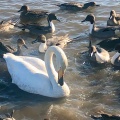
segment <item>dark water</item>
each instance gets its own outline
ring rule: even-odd
[[[87,50],[88,42],[89,44],[88,30],[89,24],[82,24],[81,22],[85,17],[88,13],[94,13],[96,17],[96,24],[101,25],[106,25],[106,21],[109,16],[109,12],[113,9],[119,12],[120,0],[96,0],[96,3],[100,4],[101,6],[88,11],[76,12],[61,11],[55,4],[59,3],[63,3],[69,1],[59,0],[54,1],[52,0],[23,0],[25,1],[17,0],[0,0],[0,19],[6,19],[10,17],[15,15],[19,15],[17,12],[23,4],[29,5],[31,9],[38,9],[47,10],[51,12],[55,12],[58,17],[62,22],[55,22],[56,30],[54,34],[59,36],[62,35],[69,34],[70,38],[79,37],[79,39],[68,44],[64,49],[68,59],[69,65],[66,72],[64,77],[66,82],[70,88],[71,92],[70,96],[66,98],[56,99],[45,97],[39,95],[35,95],[27,93],[21,90],[15,85],[11,84],[11,79],[7,71],[6,72],[6,67],[1,64],[0,67],[0,113],[10,112],[13,109],[15,109],[14,119],[19,120],[42,120],[45,118],[49,118],[52,120],[91,120],[90,115],[92,114],[96,114],[101,111],[102,111],[116,115],[116,114],[120,114],[120,71],[113,68],[110,64],[102,66],[91,63],[88,58],[86,53],[83,52]],[[0,33],[0,40],[6,44],[9,44],[16,48],[16,41],[19,36],[25,39],[26,43],[29,48],[28,50],[24,49],[24,54],[30,56],[34,56],[38,57],[42,59],[44,58],[44,54],[38,53],[38,49],[39,44],[31,45],[31,41],[37,37],[28,33],[22,32],[16,29],[17,30],[12,30],[8,32]],[[83,1],[79,0],[75,2],[87,2],[88,0]],[[100,40],[94,40],[93,43],[97,43]],[[111,57],[114,53],[110,53]]]

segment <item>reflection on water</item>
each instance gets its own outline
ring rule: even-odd
[[[62,35],[69,34],[70,38],[78,37],[76,40],[68,44],[64,49],[68,59],[69,65],[66,71],[64,78],[66,82],[70,88],[71,92],[70,96],[65,98],[55,99],[37,95],[30,94],[21,90],[15,85],[11,83],[11,79],[5,65],[3,68],[3,63],[0,64],[0,113],[2,114],[10,111],[15,108],[14,118],[18,120],[42,120],[45,118],[49,118],[52,120],[91,120],[90,115],[93,114],[98,114],[99,111],[103,111],[107,113],[116,114],[114,115],[120,114],[120,87],[119,89],[120,84],[119,80],[120,76],[120,71],[115,69],[111,64],[107,64],[103,66],[96,64],[90,62],[86,52],[88,49],[87,47],[89,43],[88,30],[88,24],[82,24],[81,22],[85,17],[88,13],[94,13],[96,17],[96,24],[101,25],[106,25],[106,21],[109,16],[109,11],[114,9],[119,13],[119,6],[120,2],[116,0],[113,1],[109,0],[104,1],[100,0],[96,0],[101,6],[91,10],[79,12],[71,12],[59,10],[59,8],[54,4],[68,2],[63,0],[52,1],[48,0],[44,1],[40,0],[25,0],[21,2],[21,0],[0,0],[0,20],[5,19],[15,15],[20,15],[17,12],[23,4],[29,5],[31,9],[38,9],[47,10],[51,12],[55,12],[58,17],[62,22],[55,22],[56,30],[55,35]],[[31,44],[31,42],[37,37],[26,32],[18,30],[17,27],[9,32],[0,33],[0,41],[10,45],[16,48],[16,44],[18,37],[24,38],[29,49],[27,50],[23,48],[24,54],[30,56],[35,56],[39,58],[44,59],[44,54],[38,52],[39,44]],[[93,40],[93,44],[99,43],[99,39]],[[110,55],[112,56],[115,52],[111,52]],[[84,2],[80,0],[76,1],[82,3]],[[87,0],[83,1],[85,2],[89,1]],[[51,35],[47,35],[48,38]]]

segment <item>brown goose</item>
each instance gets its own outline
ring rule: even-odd
[[[1,41],[0,44],[0,58],[3,58],[3,54],[8,53],[12,53],[16,55],[22,55],[22,46],[23,46],[28,49],[26,45],[24,40],[22,39],[18,39],[17,42],[17,50],[14,49],[8,45],[4,45]]]
[[[108,18],[107,25],[110,26],[115,26],[120,25],[120,15],[118,14],[116,14],[115,10],[111,10],[109,20]]]
[[[44,18],[46,18],[48,14],[47,13],[49,12],[43,11],[38,11],[30,10],[28,6],[27,5],[23,5],[19,11],[17,12],[21,12],[20,17],[20,21],[23,25],[24,24],[37,23]]]
[[[57,5],[59,7],[61,8],[59,9],[72,10],[74,11],[79,10],[77,11],[82,10],[83,10],[87,9],[91,7],[99,6],[101,5],[98,5],[94,2],[90,2],[83,4],[78,3],[74,2],[69,2],[71,3],[65,3]]]
[[[16,25],[15,26],[23,30],[25,30],[25,29],[29,31],[30,33],[38,35],[40,34],[44,34],[51,33],[55,32],[55,27],[53,23],[53,20],[61,21],[59,20],[58,19],[54,13],[50,13],[47,18],[48,24],[47,26],[43,26],[32,24],[28,24],[20,26]]]

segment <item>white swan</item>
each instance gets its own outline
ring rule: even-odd
[[[22,56],[16,56],[10,53],[4,54],[4,59],[5,59],[7,64],[8,70],[12,78],[12,83],[15,83],[19,88],[23,90],[31,93],[38,94],[45,96],[57,98],[67,96],[71,93],[70,92],[69,88],[63,79],[64,72],[68,64],[67,58],[63,50],[60,48],[56,46],[52,46],[48,48],[45,54],[45,62],[42,60],[38,58]],[[57,55],[56,56],[57,64],[58,72],[55,70],[52,59],[53,58],[53,54]]]

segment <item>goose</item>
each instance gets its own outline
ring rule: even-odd
[[[53,36],[53,37],[46,40],[46,39],[45,35],[41,34],[42,35],[37,35],[39,36],[35,39],[37,40],[32,41],[32,45],[33,44],[37,42],[40,42],[39,48],[39,52],[43,52],[44,53],[47,49],[49,46],[56,45],[62,48],[69,42],[71,41],[68,36],[68,34],[64,35],[66,36],[62,36],[56,37],[58,36]]]
[[[80,22],[84,22],[89,21],[90,23],[90,29],[89,34],[93,36],[93,37],[102,38],[110,38],[115,36],[115,32],[116,28],[114,27],[105,26],[107,27],[101,27],[95,26],[95,16],[92,14],[90,14],[88,15],[87,16],[83,21]]]
[[[120,44],[118,44],[117,46],[116,44],[115,50],[118,52],[114,53],[116,54],[112,56],[114,57],[111,58],[111,63],[115,66],[116,66],[120,67]]]
[[[90,2],[83,4],[78,3],[74,2],[72,2],[68,3],[58,4],[57,6],[61,8],[59,9],[71,10],[75,11],[76,10],[83,10],[87,9],[91,7],[97,6],[101,6],[99,5],[98,5],[94,2]]]
[[[33,24],[28,24],[24,25],[24,23],[22,26],[14,25],[17,27],[23,30],[27,29],[29,32],[37,35],[42,34],[52,33],[55,32],[55,27],[53,23],[53,19],[54,20],[61,21],[59,20],[58,20],[55,14],[54,13],[50,13],[47,18],[48,24],[48,26],[41,26]]]
[[[105,114],[100,114],[100,116],[91,115],[91,119],[92,118],[95,120],[120,120],[120,116],[112,115],[107,114],[103,113]]]
[[[27,5],[23,5],[19,11],[17,12],[21,12],[20,17],[20,23],[25,24],[38,23],[42,20],[42,19],[47,17],[48,13],[47,11],[38,11],[30,10],[28,6]]]
[[[10,19],[5,19],[0,22],[0,32],[7,31],[8,31],[13,28],[14,28],[14,25],[18,23],[19,19],[18,18],[14,16],[15,17],[8,18]]]
[[[27,50],[28,48],[26,45],[24,40],[20,38],[17,40],[17,50],[16,50],[8,45],[4,45],[1,41],[0,44],[0,58],[3,58],[3,54],[8,53],[12,53],[16,55],[22,55],[22,46],[24,46]]]
[[[116,45],[119,44],[120,44],[120,38],[114,38],[116,39],[111,39],[103,40],[100,42],[96,44],[98,45],[106,50],[110,52],[114,50]]]
[[[118,14],[116,14],[115,10],[111,10],[110,12],[110,16],[108,20],[107,21],[107,25],[110,26],[115,26],[120,25],[120,15]]]
[[[97,47],[93,45],[92,44],[92,43],[90,39],[89,45],[90,59],[90,60],[94,61],[98,63],[105,63],[110,61],[110,55],[109,55],[108,51],[105,50],[105,49]]]
[[[48,48],[45,54],[45,57],[44,61],[38,58],[33,57],[21,56],[15,56],[15,55],[10,53],[4,54],[4,58],[7,64],[7,67],[12,79],[12,83],[16,84],[19,88],[25,91],[30,93],[37,94],[49,97],[58,98],[62,97],[69,96],[70,92],[70,90],[68,86],[65,82],[63,78],[64,73],[66,68],[68,64],[67,58],[64,52],[60,47],[56,46],[52,46]],[[53,54],[55,54],[57,63],[57,67],[55,71],[55,69],[53,63]]]
[[[4,119],[3,117],[0,117],[0,120],[15,120],[15,118],[13,118],[14,110],[11,110],[13,111],[9,114],[5,114],[5,115]]]

